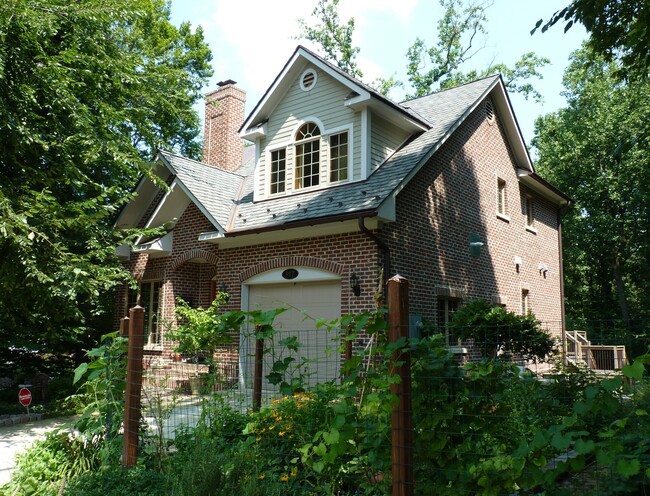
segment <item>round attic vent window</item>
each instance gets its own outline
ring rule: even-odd
[[[302,75],[300,81],[300,86],[303,91],[309,91],[315,86],[317,79],[316,72],[312,69],[307,69]]]
[[[491,126],[495,121],[495,115],[493,106],[491,100],[486,100],[484,107],[486,119]]]

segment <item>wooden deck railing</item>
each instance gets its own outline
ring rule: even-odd
[[[619,345],[592,345],[588,339],[586,331],[579,331],[575,330],[566,332],[566,339],[565,348],[567,358],[575,363],[582,363],[592,370],[610,371],[622,368],[627,362],[625,346]]]

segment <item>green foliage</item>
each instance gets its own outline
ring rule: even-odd
[[[622,82],[617,79],[616,73],[620,66],[607,62],[586,48],[574,53],[564,78],[567,107],[537,120],[534,145],[540,151],[536,167],[541,174],[574,199],[576,205],[564,217],[563,223],[567,313],[571,318],[585,321],[621,319],[628,325],[622,327],[625,332],[634,319],[643,319],[649,316],[650,277],[646,268],[650,262],[650,239],[647,235],[650,216],[650,131],[647,116],[650,111],[650,84],[647,80]],[[647,332],[641,327],[639,334]]]
[[[17,496],[40,495],[57,495],[60,486],[65,484],[65,481],[85,473],[97,470],[101,465],[101,459],[99,445],[99,440],[91,436],[77,435],[62,431],[48,434],[44,440],[37,441],[22,454],[17,455],[15,470],[9,483],[1,489],[2,494]]]
[[[650,62],[650,32],[647,28],[650,24],[650,7],[646,0],[601,0],[597,2],[590,0],[572,0],[567,7],[555,12],[542,27],[544,22],[541,18],[531,32],[532,35],[542,25],[541,31],[545,32],[552,26],[561,21],[565,21],[565,33],[577,22],[581,23],[590,34],[589,45],[594,51],[608,60],[618,60],[621,64],[616,76],[622,79],[638,77],[647,79]]]
[[[179,321],[178,326],[169,330],[168,335],[170,339],[177,342],[176,351],[193,356],[201,352],[206,352],[208,361],[212,361],[214,351],[220,346],[231,343],[234,335],[245,320],[246,313],[238,311],[219,313],[219,306],[224,304],[228,295],[225,293],[219,292],[209,308],[205,309],[201,307],[192,308],[179,297],[175,309],[176,316]]]
[[[127,471],[119,467],[114,467],[94,473],[85,473],[74,479],[67,485],[64,494],[79,496],[156,496],[164,494],[170,494],[167,475],[139,465]]]
[[[83,413],[68,428],[49,434],[45,440],[37,442],[18,458],[17,468],[9,486],[12,495],[57,494],[58,488],[72,478],[89,471],[95,471],[101,467],[119,462],[121,443],[120,432],[123,420],[126,361],[126,339],[120,337],[118,332],[101,337],[103,344],[86,352],[89,361],[81,364],[75,371],[74,382],[81,383],[78,394],[68,398],[68,403],[83,404]]]
[[[497,73],[501,73],[508,88],[538,102],[542,100],[541,94],[537,92],[528,80],[542,77],[538,70],[551,62],[547,59],[537,56],[533,53],[525,53],[511,68],[503,63],[491,65],[483,70],[466,69],[466,64],[481,49],[475,46],[478,37],[485,34],[486,10],[490,5],[460,0],[440,0],[445,11],[444,15],[438,22],[438,40],[435,46],[427,47],[423,38],[417,37],[407,52],[407,74],[415,97],[423,96],[438,90],[448,88],[469,82]],[[304,19],[300,20],[301,37],[317,44],[324,53],[325,59],[337,64],[339,68],[357,79],[363,76],[355,60],[360,48],[353,45],[354,18],[349,19],[344,25],[338,17],[338,0],[319,0],[311,16],[316,20],[316,26],[310,26]],[[403,83],[392,77],[374,80],[370,85],[383,95],[387,95],[394,87],[404,87]]]
[[[126,387],[126,361],[127,339],[120,336],[118,332],[102,336],[102,344],[96,348],[89,350],[86,354],[90,361],[80,364],[75,371],[74,384],[84,379],[79,390],[79,394],[85,405],[81,416],[76,423],[76,428],[85,435],[90,437],[109,441],[118,435],[121,428],[124,409],[124,394]]]
[[[544,359],[553,353],[554,343],[549,334],[542,330],[539,323],[532,314],[522,316],[509,311],[500,306],[493,305],[484,300],[476,300],[466,304],[454,314],[450,323],[450,332],[460,337],[462,341],[473,340],[475,345],[481,347],[488,358],[495,358],[503,352],[530,360]]]
[[[163,0],[85,0],[81,2],[10,0],[0,3],[0,133],[3,137],[0,154],[0,282],[5,293],[0,303],[0,344],[50,352],[77,350],[90,333],[90,343],[98,337],[89,327],[100,325],[96,318],[87,318],[113,309],[111,289],[129,278],[115,256],[115,246],[132,238],[135,233],[115,234],[112,227],[116,213],[131,199],[133,187],[141,174],[151,175],[150,159],[157,148],[165,147],[197,158],[200,153],[198,116],[193,107],[212,71],[209,66],[211,56],[200,28],[193,32],[187,23],[175,28],[170,22],[169,5]]]
[[[355,78],[360,78],[364,75],[359,69],[355,59],[361,48],[352,45],[352,36],[355,25],[354,18],[350,18],[345,24],[341,23],[338,14],[338,5],[340,0],[318,0],[317,6],[313,9],[312,16],[319,22],[314,26],[309,26],[303,18],[299,22],[302,33],[300,37],[318,44],[324,52],[324,58],[336,64],[342,70]]]
[[[428,47],[423,39],[418,37],[407,52],[407,73],[416,97],[423,96],[440,89],[448,88],[476,80],[491,74],[502,73],[506,85],[511,91],[522,93],[526,98],[531,97],[536,101],[541,101],[542,97],[530,83],[521,83],[533,77],[542,78],[539,69],[550,63],[548,59],[536,56],[533,52],[524,54],[513,68],[500,64],[491,65],[481,71],[464,69],[466,63],[482,48],[474,46],[481,35],[485,35],[486,10],[490,5],[460,0],[441,0],[440,3],[446,12],[437,25],[438,40],[434,46]]]

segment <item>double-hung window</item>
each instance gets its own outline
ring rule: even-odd
[[[314,123],[309,122],[300,127],[296,135],[295,152],[295,190],[319,185],[320,171],[320,139],[321,133],[319,127]]]
[[[329,168],[329,182],[332,183],[348,180],[348,132],[341,132],[343,133],[334,134],[329,137]]]
[[[449,298],[439,297],[438,299],[437,324],[439,329],[444,331],[447,346],[457,346],[459,343],[459,337],[451,333],[450,334],[449,323],[453,314],[459,309],[461,300],[453,298]]]
[[[271,166],[270,189],[270,193],[273,194],[281,193],[285,191],[286,161],[286,149],[283,148],[271,151]]]
[[[318,186],[323,182],[327,184],[335,184],[350,180],[350,131],[335,131],[331,134],[323,133],[319,125],[313,122],[306,122],[300,126],[294,137],[293,143],[287,146],[270,150],[267,155],[268,165],[267,187],[269,195],[279,195],[291,191],[297,191]]]

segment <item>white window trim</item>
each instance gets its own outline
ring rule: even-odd
[[[511,218],[507,213],[508,211],[508,184],[506,180],[499,176],[496,176],[496,182],[497,186],[496,195],[496,217],[504,221],[510,222]],[[503,211],[501,211],[499,206],[501,202],[501,184],[503,183],[504,198],[503,199]]]
[[[307,67],[301,74],[299,80],[300,87],[302,91],[308,92],[312,90],[316,85],[318,81],[318,73],[316,69],[312,67]],[[305,87],[303,82],[304,78],[308,73],[313,73],[314,77],[314,80],[310,87]]]
[[[288,194],[287,187],[289,185],[288,176],[291,162],[293,164],[293,157],[290,161],[290,149],[293,144],[289,141],[267,149],[265,155],[265,185],[264,189],[266,198],[274,198],[283,196]],[[285,150],[285,189],[283,192],[275,193],[271,193],[272,162],[272,153],[283,149]]]
[[[325,159],[327,163],[326,170],[326,185],[337,185],[347,183],[352,181],[353,171],[353,145],[354,141],[353,130],[353,126],[351,123],[350,125],[342,126],[328,130],[324,135],[326,138],[326,152]],[[344,133],[347,132],[348,142],[347,173],[347,179],[333,182],[329,181],[331,169],[330,152],[330,138],[331,136]]]
[[[264,198],[269,199],[336,186],[354,181],[353,177],[354,173],[354,122],[328,129],[323,124],[321,120],[311,115],[298,121],[292,128],[291,139],[266,147],[264,155]],[[321,132],[319,139],[319,185],[300,188],[295,188],[296,150],[296,142],[295,137],[299,129],[305,124],[311,122],[316,124]],[[330,172],[330,151],[329,142],[330,136],[346,132],[348,136],[348,154],[347,167],[348,177],[344,180],[333,182],[329,182]],[[284,148],[286,152],[285,192],[271,193],[271,153]]]
[[[535,213],[535,199],[531,194],[526,194],[524,198],[525,199],[526,213],[525,218],[526,230],[536,235],[538,231],[535,226],[536,222]],[[532,222],[529,221],[530,217],[529,209],[533,210],[532,211]]]

